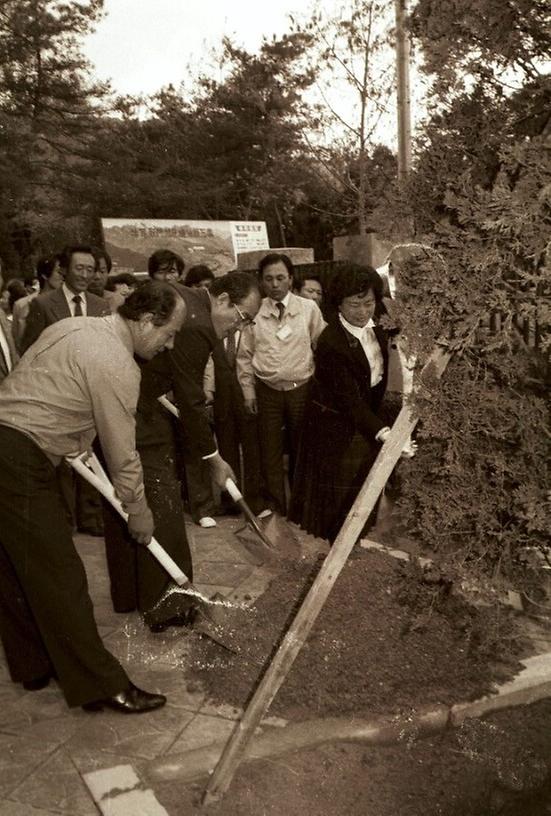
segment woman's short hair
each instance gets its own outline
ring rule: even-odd
[[[131,288],[137,288],[139,284],[139,280],[131,273],[127,272],[123,272],[108,277],[105,287],[105,291],[116,291],[116,286],[125,284]]]
[[[339,267],[337,271],[331,276],[328,287],[328,298],[331,305],[337,309],[345,298],[352,296],[366,293],[372,290],[378,303],[383,299],[383,280],[372,266],[350,263],[346,263]]]
[[[131,293],[123,304],[118,308],[118,313],[127,320],[137,321],[145,314],[151,313],[153,317],[152,321],[154,325],[159,326],[165,325],[171,317],[177,301],[180,296],[175,288],[169,283],[152,280],[145,280],[135,291]]]
[[[20,299],[27,296],[29,294],[22,280],[18,278],[13,278],[6,283],[5,288],[9,293],[8,302],[10,311],[12,310],[15,303]]]
[[[148,273],[151,277],[163,267],[175,265],[179,275],[181,275],[185,267],[185,264],[182,258],[177,254],[170,250],[162,249],[158,249],[148,258]]]
[[[201,264],[190,267],[186,274],[184,284],[189,287],[196,286],[206,280],[214,281],[215,277],[211,269],[207,265]]]

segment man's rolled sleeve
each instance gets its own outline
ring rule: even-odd
[[[136,436],[135,415],[139,392],[140,377],[138,370],[121,372],[120,368],[105,366],[99,370],[94,367],[92,371],[86,373],[90,390],[94,419],[101,446],[116,493],[129,514],[144,512],[147,507],[144,489],[142,465],[136,447]]]

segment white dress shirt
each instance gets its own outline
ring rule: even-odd
[[[13,365],[13,361],[11,355],[9,344],[4,332],[2,325],[0,323],[0,348],[6,363],[6,365],[8,372],[11,372]]]
[[[344,318],[342,314],[339,314],[340,322],[347,331],[359,340],[369,363],[371,374],[371,387],[373,387],[381,381],[383,374],[383,359],[381,350],[373,328],[375,324],[371,318],[364,327],[358,327],[351,324]]]
[[[77,294],[80,298],[80,303],[82,311],[82,316],[87,316],[87,305],[86,294],[85,292],[77,293],[73,292],[64,282],[62,288],[63,293],[67,301],[71,316],[75,317],[76,304],[73,299]]]

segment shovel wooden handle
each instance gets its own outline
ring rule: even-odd
[[[128,521],[128,515],[123,508],[122,504],[115,494],[114,488],[94,454],[88,458],[91,467],[104,475],[100,476],[84,463],[83,456],[66,459],[69,463],[85,480],[96,488],[101,494],[114,508],[124,520]],[[190,584],[189,580],[176,563],[158,542],[153,537],[146,547],[159,562],[175,582],[180,586]]]

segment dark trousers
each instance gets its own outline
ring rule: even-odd
[[[264,482],[269,498],[269,505],[277,512],[285,516],[286,510],[285,475],[283,462],[284,446],[283,428],[285,431],[289,446],[289,480],[292,485],[292,476],[300,439],[304,411],[308,388],[308,384],[286,391],[280,391],[269,387],[256,378],[256,393],[258,409],[258,423],[262,471]]]
[[[74,547],[71,530],[65,514],[54,467],[47,457],[33,442],[19,432],[0,425],[0,633],[12,679],[17,682],[33,679],[54,669],[68,704],[76,706],[114,695],[127,686],[128,678],[118,661],[105,649],[97,630],[84,567]]]
[[[241,396],[241,404],[234,402],[222,414],[218,414],[215,396],[214,413],[215,432],[219,451],[222,458],[231,466],[238,480],[238,485],[242,491],[245,499],[255,514],[266,507],[267,502],[264,495],[259,443],[258,420],[257,416],[246,413]]]
[[[213,516],[216,512],[216,506],[213,494],[210,467],[206,461],[189,453],[186,452],[184,465],[189,509],[194,522],[198,523],[199,519],[208,516]]]
[[[72,469],[64,460],[57,468],[57,474],[58,484],[62,495],[65,512],[69,523],[71,527],[85,533],[102,534],[102,518],[101,497],[97,490]],[[94,444],[94,450],[101,456],[97,439]]]
[[[164,569],[146,548],[136,543],[129,534],[126,522],[105,501],[104,506],[105,542],[112,600],[115,611],[120,612],[138,610],[143,613],[152,608],[167,587],[170,578]],[[144,474],[145,494],[155,521],[155,537],[187,576],[192,580],[192,559],[186,535],[182,496],[174,459],[174,444],[161,443],[157,446],[144,446],[139,448]]]

